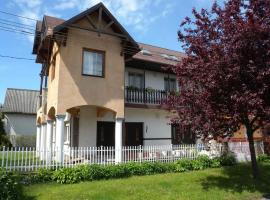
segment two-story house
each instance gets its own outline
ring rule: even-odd
[[[42,64],[40,92],[40,107],[37,113],[37,148],[45,149],[53,146],[59,149],[74,147],[114,146],[120,149],[122,146],[155,145],[190,143],[195,143],[195,138],[190,134],[185,134],[189,129],[180,129],[170,125],[170,113],[162,107],[162,102],[168,93],[179,91],[175,74],[165,68],[171,65],[175,65],[185,55],[179,52],[136,42],[103,4],[100,3],[66,21],[54,17],[44,16],[42,21],[38,21],[36,25],[36,31],[33,48],[33,52],[36,56],[36,62]],[[62,155],[58,155],[61,160]]]

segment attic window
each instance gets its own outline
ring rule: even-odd
[[[163,54],[159,54],[164,58],[169,60],[178,61],[179,60],[176,56],[172,55]]]
[[[142,52],[141,53],[144,55],[152,56],[151,55],[153,54],[151,52],[145,49],[144,49],[140,51]]]
[[[170,59],[176,61],[180,60],[175,56],[170,56]]]
[[[169,55],[165,54],[160,54],[163,58],[168,59],[169,59]]]

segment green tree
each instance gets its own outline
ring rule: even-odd
[[[9,139],[8,138],[8,137],[5,131],[3,122],[2,118],[3,120],[3,115],[1,111],[0,112],[0,147],[3,146],[10,147],[12,146]]]

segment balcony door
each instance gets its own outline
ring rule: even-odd
[[[144,78],[144,74],[140,73],[130,72],[128,74],[128,83],[130,87],[133,87],[137,89],[143,89],[144,87],[144,82],[145,82]]]

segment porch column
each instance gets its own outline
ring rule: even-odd
[[[118,164],[116,163],[121,163],[122,159],[122,138],[123,120],[125,119],[121,118],[116,118],[115,123],[115,163]]]
[[[40,140],[41,136],[40,138],[41,131],[41,127],[38,123],[37,127],[36,140],[36,156],[40,157],[38,156],[41,156],[39,154],[40,144]]]
[[[43,123],[41,126],[40,141],[40,147],[39,149],[40,159],[43,160],[45,159],[46,151],[45,153],[46,149],[46,123]]]
[[[55,146],[56,154],[56,161],[63,163],[64,154],[63,150],[64,144],[64,123],[65,115],[56,115],[56,142]]]
[[[47,126],[46,130],[47,132],[46,137],[47,135],[46,140],[46,162],[49,163],[51,162],[52,154],[52,141],[53,125],[53,120],[47,120]]]

